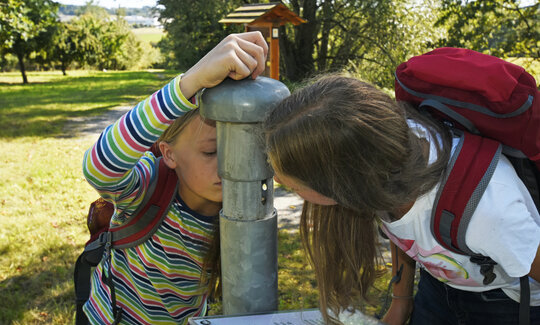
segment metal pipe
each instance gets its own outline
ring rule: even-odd
[[[201,101],[201,116],[216,121],[217,137],[218,173],[222,179],[223,207],[220,213],[220,233],[223,304],[223,310],[226,315],[245,313],[273,311],[278,308],[277,281],[277,213],[273,206],[273,172],[267,161],[260,126],[268,109],[289,95],[289,91],[283,83],[266,77],[259,77],[255,80],[247,79],[239,81],[228,79],[216,87],[204,90]]]

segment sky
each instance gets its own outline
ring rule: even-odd
[[[104,7],[109,8],[116,8],[120,7],[127,8],[141,8],[145,6],[150,6],[152,7],[156,5],[157,0],[94,0],[94,4]],[[52,0],[61,4],[78,5],[85,5],[89,0]]]

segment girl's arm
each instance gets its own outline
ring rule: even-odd
[[[390,242],[392,261],[392,276],[396,276],[399,270],[402,268],[400,281],[393,284],[393,288],[392,301],[388,311],[382,320],[389,325],[404,325],[412,312],[414,303],[413,296],[414,282],[416,262],[400,249],[392,242]]]
[[[142,158],[144,152],[158,139],[161,134],[174,120],[185,112],[196,107],[187,100],[203,88],[213,87],[227,77],[242,79],[250,75],[254,78],[264,72],[267,50],[266,42],[259,31],[228,36],[195,65],[182,76],[178,76],[163,88],[141,102],[115,123],[104,130],[99,139],[85,154],[83,165],[83,172],[87,180],[106,199],[117,202],[122,201],[123,206],[137,197],[138,189],[144,188],[152,174],[153,156],[149,155]]]
[[[87,180],[105,199],[116,202],[120,200],[120,194],[124,193],[128,197],[132,197],[137,193],[137,189],[144,187],[142,183],[147,183],[152,173],[153,156],[146,156],[143,160],[141,157],[159,137],[162,133],[174,120],[188,110],[196,108],[196,105],[190,103],[182,94],[180,90],[180,82],[181,76],[178,76],[161,89],[139,103],[132,109],[118,120],[103,131],[98,140],[85,154],[83,162],[83,173]]]
[[[532,278],[536,280],[538,282],[540,282],[540,244],[537,250],[535,258],[532,263],[530,272],[528,275]]]

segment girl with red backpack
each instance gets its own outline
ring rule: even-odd
[[[397,280],[393,287],[392,304],[382,321],[391,324],[423,324],[518,324],[520,303],[520,278],[525,278],[530,286],[530,320],[532,324],[540,324],[540,216],[531,196],[504,155],[493,166],[493,172],[470,220],[465,240],[470,249],[495,261],[492,271],[496,276],[489,284],[484,284],[484,270],[467,256],[447,249],[433,236],[431,229],[432,214],[441,182],[453,154],[458,148],[461,137],[434,119],[422,115],[410,105],[396,102],[383,92],[368,84],[352,78],[332,75],[324,77],[294,93],[274,108],[264,123],[267,152],[277,181],[297,192],[305,201],[302,213],[300,231],[318,282],[321,311],[327,323],[339,323],[333,316],[350,307],[359,308],[374,280],[384,269],[378,250],[378,227],[382,228],[392,242],[393,272]],[[413,293],[416,262],[422,267],[416,298]]]
[[[130,229],[142,223],[145,216],[138,213],[147,199],[147,195],[164,167],[170,177],[165,182],[173,181],[176,191],[163,219],[134,245],[124,245],[113,239],[105,243],[105,254],[92,275],[90,297],[82,308],[90,324],[187,324],[188,318],[206,314],[208,295],[216,290],[216,279],[219,275],[218,248],[215,244],[217,215],[221,207],[221,181],[217,173],[216,138],[215,123],[201,118],[197,111],[198,100],[196,95],[201,89],[215,86],[227,77],[241,79],[250,76],[254,79],[264,71],[267,49],[266,41],[258,31],[228,36],[187,72],[175,78],[163,88],[141,102],[116,122],[105,129],[96,143],[84,154],[83,171],[86,178],[104,199],[115,204],[109,234],[122,235],[122,230],[129,225]],[[149,149],[157,141],[162,157],[158,159]]]

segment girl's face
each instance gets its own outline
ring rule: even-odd
[[[215,124],[210,121],[203,121],[200,116],[195,116],[186,126],[184,130],[180,133],[171,149],[176,163],[175,170],[179,178],[179,192],[182,198],[189,208],[204,215],[216,215],[221,207],[222,197],[222,187],[221,180],[217,172],[217,154],[216,131]]]
[[[317,192],[303,184],[298,180],[294,179],[294,178],[281,173],[276,172],[274,177],[275,181],[289,188],[295,192],[301,197],[308,202],[320,205],[335,205],[338,203],[336,201]]]

